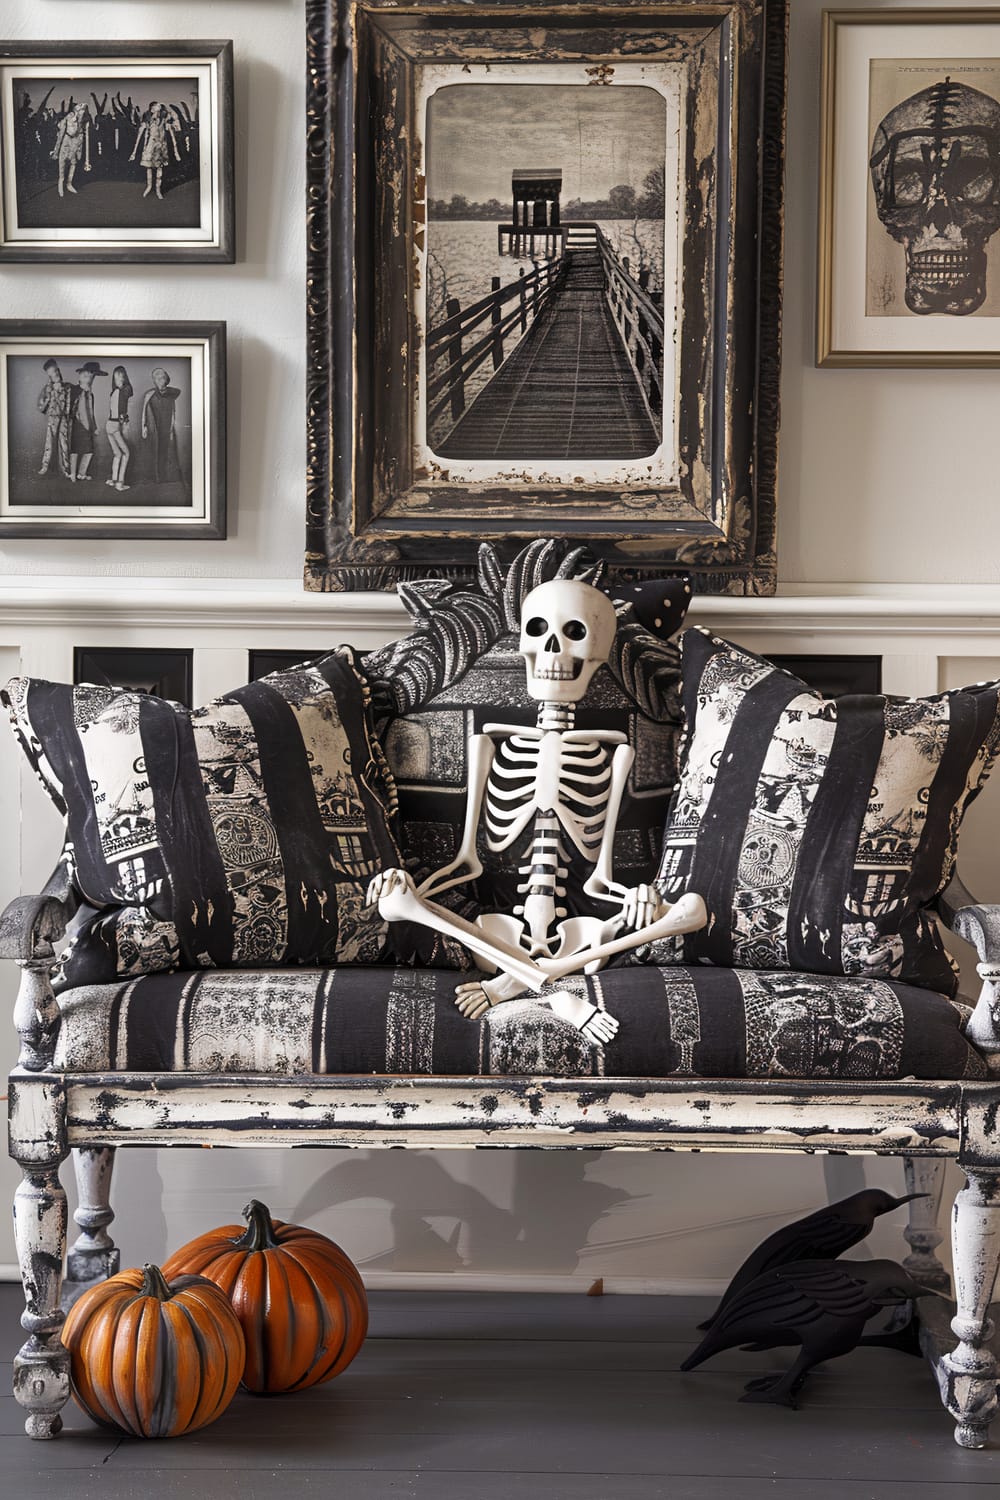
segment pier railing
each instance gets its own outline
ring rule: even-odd
[[[664,338],[664,319],[662,307],[657,305],[642,282],[632,275],[627,257],[620,260],[598,223],[579,222],[567,225],[566,248],[571,254],[573,250],[595,250],[599,253],[604,272],[608,305],[628,355],[657,433],[662,434],[663,393],[662,388],[662,365]]]
[[[500,277],[493,277],[490,293],[463,309],[456,298],[447,299],[445,321],[429,331],[426,340],[427,378],[427,425],[429,431],[447,411],[454,424],[468,406],[467,383],[489,359],[495,373],[556,292],[574,252],[597,254],[600,260],[609,310],[617,327],[657,434],[662,431],[662,363],[664,340],[664,315],[642,281],[633,277],[627,258],[620,260],[597,222],[571,221],[550,229],[561,247],[561,255],[534,265],[529,273],[522,268],[516,280],[502,286]]]
[[[530,273],[522,270],[516,280],[501,287],[499,276],[492,278],[492,292],[463,309],[456,298],[447,299],[445,321],[429,331],[426,341],[427,377],[427,421],[429,429],[447,409],[456,422],[467,406],[466,382],[489,359],[495,372],[506,358],[505,345],[519,343],[553,294],[562,272],[563,262],[555,259],[536,265]]]

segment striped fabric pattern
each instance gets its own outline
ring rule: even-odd
[[[340,1074],[869,1079],[985,1077],[985,1063],[962,1035],[966,1009],[928,991],[879,980],[695,967],[610,969],[561,984],[619,1019],[620,1031],[607,1045],[592,1044],[544,1003],[544,995],[497,1004],[479,1023],[466,1020],[455,1007],[455,987],[462,977],[448,970],[339,966],[327,968],[165,974],[74,989],[61,996],[62,1019],[55,1067],[70,1072],[136,1071],[247,1072],[298,1076]]]
[[[990,772],[1000,741],[997,681],[921,699],[861,695],[826,701],[792,675],[697,627],[682,637],[682,692],[686,721],[681,777],[668,818],[658,882],[671,900],[687,889],[702,894],[710,913],[707,928],[653,950],[653,960],[892,978],[952,995],[957,977],[927,909],[953,873],[961,817]]]
[[[395,805],[392,781],[367,717],[367,689],[349,653],[337,651],[303,667],[271,675],[193,711],[154,696],[93,685],[72,686],[16,677],[2,690],[15,733],[46,790],[67,819],[67,849],[80,893],[95,915],[78,930],[64,967],[65,984],[166,969],[379,960],[385,944],[385,927],[364,898],[373,871],[399,860],[389,821]]]

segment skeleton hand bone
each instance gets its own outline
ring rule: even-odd
[[[406,889],[415,890],[414,882],[408,872],[399,867],[391,867],[376,874],[369,884],[366,895],[366,904],[375,905],[381,899],[396,891]]]
[[[625,891],[618,920],[624,930],[637,931],[649,926],[669,909],[661,900],[654,886],[643,883]]]

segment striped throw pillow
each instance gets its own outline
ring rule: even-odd
[[[376,869],[401,862],[390,825],[395,803],[394,785],[369,721],[367,687],[346,650],[262,679],[195,710],[150,695],[94,685],[68,685],[15,677],[2,692],[16,736],[50,797],[66,818],[67,853],[79,892],[94,914],[78,930],[65,963],[66,983],[82,984],[114,975],[184,968],[379,961],[387,935],[375,909],[365,907],[366,886]]]
[[[825,700],[784,670],[697,627],[682,636],[682,696],[686,720],[681,775],[668,815],[658,882],[669,898],[689,889],[702,895],[710,911],[707,928],[656,948],[655,960],[693,963],[891,978],[951,995],[957,988],[956,975],[928,909],[952,876],[962,815],[989,775],[1000,740],[997,681],[921,699],[874,695]]]

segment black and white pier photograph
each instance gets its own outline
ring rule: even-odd
[[[651,457],[663,443],[665,402],[664,351],[674,334],[676,255],[667,227],[676,232],[677,169],[668,161],[669,103],[664,91],[644,83],[576,82],[577,68],[552,81],[530,82],[537,69],[503,82],[446,83],[430,94],[427,107],[427,214],[425,407],[427,446],[438,459],[492,465],[527,462],[622,462]]]

